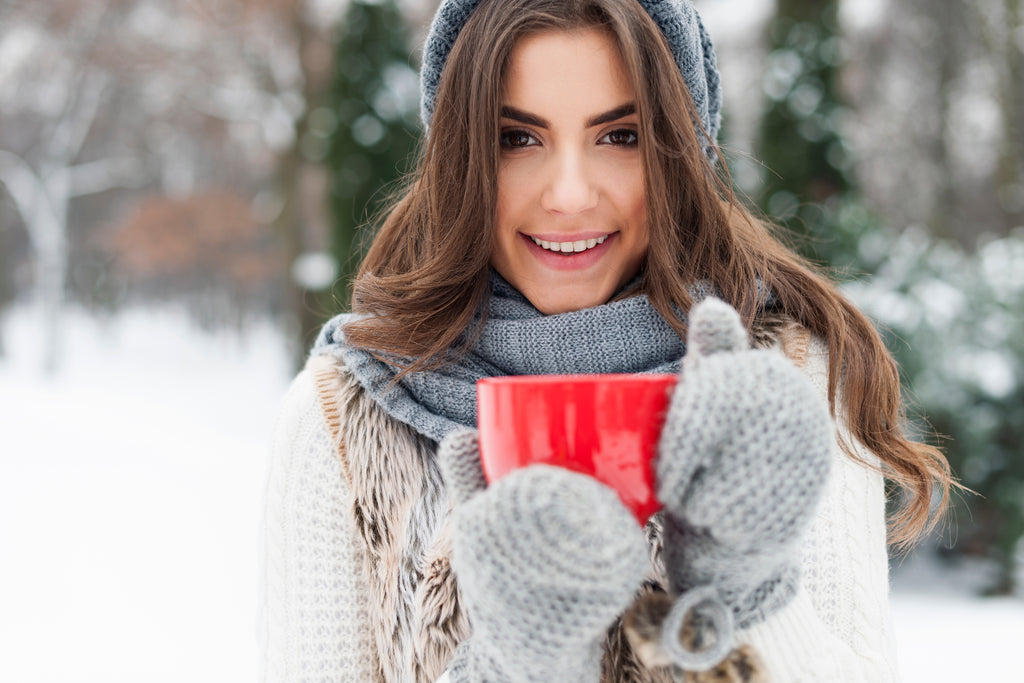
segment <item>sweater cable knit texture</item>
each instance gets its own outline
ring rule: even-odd
[[[294,382],[284,401],[284,408],[278,420],[266,494],[264,537],[265,545],[261,639],[264,644],[263,676],[266,681],[371,681],[376,667],[370,634],[364,625],[368,619],[367,596],[359,571],[362,549],[356,541],[354,526],[349,513],[349,489],[309,374],[303,374]]]

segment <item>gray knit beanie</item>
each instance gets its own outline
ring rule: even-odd
[[[709,158],[714,160],[713,145],[720,129],[722,96],[720,78],[713,46],[696,9],[689,0],[637,0],[662,31],[666,38],[684,79],[707,137],[704,147]],[[421,118],[427,128],[430,124],[442,71],[449,53],[466,21],[480,0],[442,0],[433,20],[423,51],[421,74]]]

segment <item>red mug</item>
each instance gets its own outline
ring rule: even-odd
[[[484,473],[488,482],[496,481],[513,470],[532,464],[556,465],[591,476],[614,489],[641,524],[662,507],[655,494],[653,459],[677,377],[671,374],[509,376],[482,379],[476,382],[480,454]]]

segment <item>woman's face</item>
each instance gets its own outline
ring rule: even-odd
[[[501,159],[498,176],[497,232],[491,262],[494,268],[544,314],[563,313],[603,304],[638,272],[649,245],[635,93],[613,38],[605,32],[590,29],[571,32],[551,31],[525,37],[514,47],[504,80],[500,128]]]

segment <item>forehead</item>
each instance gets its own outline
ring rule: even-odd
[[[569,31],[555,30],[541,32],[522,37],[513,47],[502,85],[504,104],[535,111],[539,108],[580,109],[589,114],[635,100],[635,94],[617,44],[610,32],[589,28]]]

